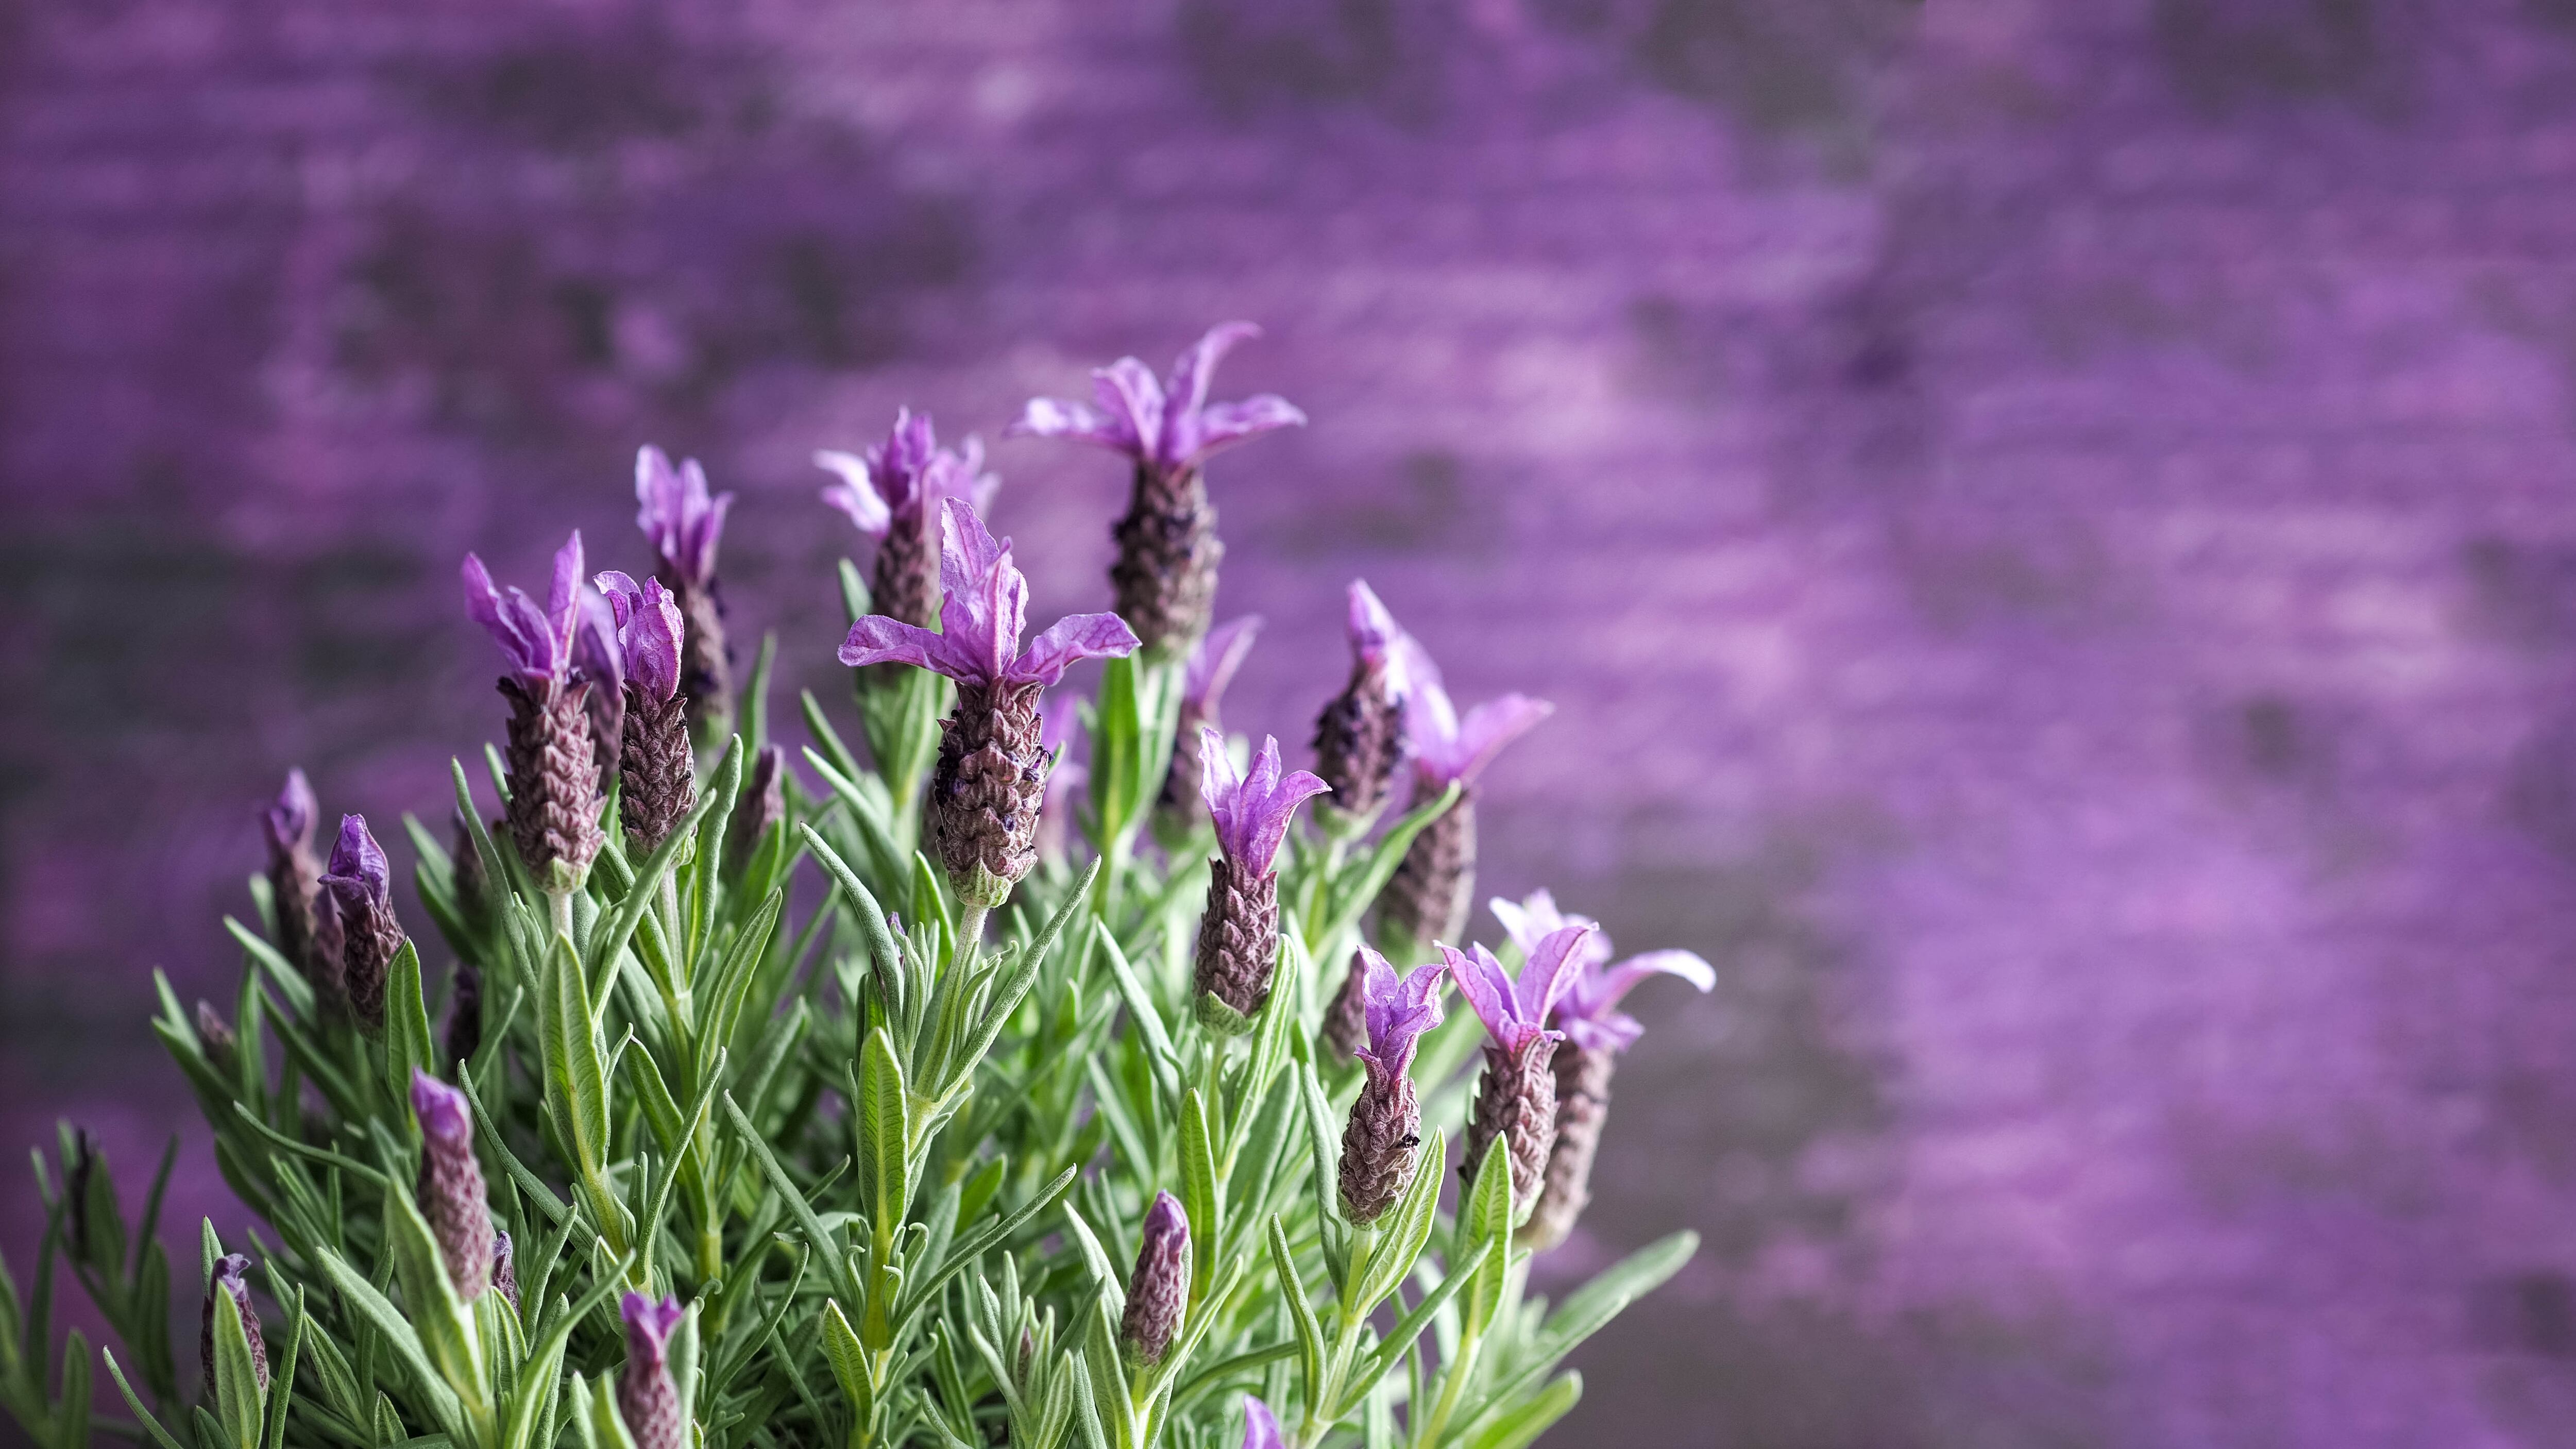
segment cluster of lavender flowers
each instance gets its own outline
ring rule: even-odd
[[[1643,1249],[1553,1307],[1524,1291],[1529,1258],[1566,1240],[1584,1210],[1615,1059],[1640,1033],[1620,999],[1657,973],[1709,988],[1710,967],[1684,951],[1628,958],[1544,893],[1492,904],[1500,950],[1469,941],[1479,774],[1550,707],[1516,694],[1458,712],[1431,658],[1364,582],[1349,585],[1350,678],[1316,717],[1311,772],[1223,731],[1219,707],[1260,621],[1214,622],[1221,546],[1204,465],[1218,449],[1305,420],[1278,397],[1210,403],[1217,361],[1255,329],[1234,323],[1209,332],[1164,380],[1130,357],[1096,372],[1098,404],[1033,400],[1013,430],[1107,447],[1135,469],[1106,611],[1028,630],[1025,578],[982,518],[996,487],[975,441],[950,450],[910,411],[875,448],[817,453],[831,503],[875,541],[872,570],[841,569],[863,758],[809,693],[800,770],[769,732],[770,639],[743,671],[715,567],[730,497],[648,446],[635,477],[650,568],[592,571],[577,533],[557,550],[542,601],[463,560],[465,612],[500,648],[504,741],[479,772],[457,765],[447,830],[404,817],[419,902],[449,960],[442,991],[395,902],[389,854],[354,813],[317,859],[320,805],[300,770],[260,816],[267,851],[233,1001],[184,1009],[164,981],[155,1027],[200,1098],[223,1175],[261,1225],[231,1245],[203,1225],[197,1376],[183,1384],[169,1329],[170,1263],[155,1234],[169,1157],[131,1230],[93,1140],[67,1125],[55,1168],[37,1167],[50,1221],[31,1295],[0,1271],[0,1401],[37,1442],[70,1447],[99,1431],[169,1449],[448,1444],[456,1449],[683,1449],[766,1446],[1522,1446],[1578,1400],[1565,1354],[1692,1253],[1687,1232]],[[93,1417],[87,1342],[50,1346],[50,1285],[66,1263],[119,1340],[99,1356],[131,1416]],[[1088,699],[1061,690],[1084,661],[1102,661]]]

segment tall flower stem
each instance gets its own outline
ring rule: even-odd
[[[955,949],[951,964],[952,970],[971,965],[978,956],[990,910],[982,905],[966,904],[957,924]]]
[[[552,923],[555,932],[569,942],[574,939],[574,929],[573,892],[569,890],[548,892],[548,898]]]

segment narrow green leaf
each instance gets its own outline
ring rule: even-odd
[[[909,1207],[910,1121],[904,1075],[887,1031],[881,1026],[870,1031],[861,1049],[852,1113],[857,1140],[862,1200],[875,1223],[879,1242],[886,1241]]]
[[[1267,1243],[1281,1290],[1291,1310],[1298,1336],[1301,1370],[1308,1404],[1321,1402],[1326,1351],[1320,1324],[1307,1298],[1281,1219],[1275,1213],[1268,1222]]]
[[[461,1406],[433,1364],[408,1319],[366,1278],[357,1273],[336,1253],[325,1247],[317,1254],[324,1273],[340,1296],[345,1309],[376,1336],[382,1346],[390,1349],[425,1399],[431,1403],[433,1414],[452,1435],[462,1435]]]
[[[299,1285],[285,1305],[289,1315],[288,1333],[283,1349],[272,1360],[263,1434],[260,1442],[268,1449],[285,1449],[289,1408],[293,1400],[300,1357],[310,1323],[304,1289]]]
[[[1183,1098],[1179,1144],[1181,1198],[1189,1223],[1193,1260],[1192,1269],[1193,1303],[1212,1285],[1223,1228],[1221,1189],[1204,1106],[1197,1088],[1191,1088]]]
[[[408,1122],[412,1070],[417,1069],[436,1076],[439,1065],[429,1023],[418,954],[414,943],[407,938],[389,965],[386,986],[387,1032],[385,1042],[386,1087],[390,1098],[401,1106]]]
[[[1501,1417],[1466,1442],[1466,1449],[1524,1449],[1575,1406],[1581,1398],[1581,1374],[1570,1371],[1551,1382],[1539,1395]]]
[[[158,1449],[183,1449],[178,1440],[166,1430],[142,1403],[116,1361],[112,1351],[102,1348],[101,1352],[106,1365],[122,1396],[144,1430]]]
[[[208,1299],[213,1311],[211,1331],[216,1389],[215,1414],[232,1443],[245,1449],[257,1449],[264,1420],[264,1399],[241,1314],[230,1293],[212,1290]]]
[[[1474,1281],[1463,1308],[1469,1334],[1479,1333],[1492,1322],[1505,1287],[1513,1219],[1512,1189],[1506,1151],[1489,1150],[1470,1189],[1457,1225],[1457,1241],[1450,1258],[1454,1272],[1472,1273]]]
[[[1436,1129],[1417,1159],[1411,1179],[1378,1235],[1373,1253],[1345,1300],[1345,1311],[1365,1316],[1371,1313],[1408,1277],[1433,1231],[1445,1161],[1445,1132]]]

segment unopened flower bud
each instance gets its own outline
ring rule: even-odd
[[[201,999],[195,1005],[195,1028],[202,1048],[209,1062],[221,1073],[231,1074],[237,1060],[237,1038],[231,1027],[212,1004]]]
[[[740,874],[775,827],[785,818],[786,808],[784,785],[785,755],[782,749],[774,744],[762,746],[754,755],[750,777],[741,798],[736,802],[728,829],[726,864],[729,873]]]
[[[351,1017],[346,981],[345,960],[345,936],[336,899],[328,889],[317,889],[312,904],[313,937],[308,948],[308,977],[315,996],[317,1013],[324,1022],[346,1023]]]
[[[1348,632],[1354,661],[1349,680],[1318,716],[1313,742],[1318,774],[1332,787],[1332,798],[1318,808],[1319,819],[1345,834],[1360,834],[1383,807],[1393,775],[1405,749],[1404,716],[1406,636],[1366,582],[1354,581],[1349,587]]]
[[[247,1256],[236,1253],[216,1258],[212,1281],[208,1285],[202,1305],[200,1341],[204,1403],[211,1408],[218,1402],[215,1343],[218,1292],[229,1296],[238,1311],[247,1340],[257,1385],[264,1392],[269,1385],[269,1370],[258,1316],[250,1300],[246,1276],[251,1263]]]
[[[495,1229],[493,1237],[491,1276],[491,1287],[502,1295],[515,1311],[520,1305],[520,1292],[515,1273],[514,1248],[508,1232]]]
[[[621,1312],[627,1328],[628,1353],[618,1386],[618,1404],[621,1416],[638,1449],[686,1449],[689,1425],[682,1418],[677,1388],[668,1361],[669,1340],[682,1321],[686,1310],[675,1298],[665,1296],[658,1303],[641,1293],[627,1292],[621,1300]]]
[[[945,869],[963,902],[989,907],[999,906],[1036,862],[1036,831],[1043,801],[1048,759],[1041,741],[1040,688],[1032,684],[1003,683],[987,686],[960,682],[954,711],[945,721],[929,795],[928,820]]]
[[[610,610],[624,701],[621,717],[622,744],[617,756],[620,785],[620,816],[631,852],[642,856],[658,848],[696,805],[695,780],[686,698],[681,691],[683,621],[675,598],[658,579],[639,583],[620,571],[606,571],[595,577]]]
[[[343,981],[351,1014],[360,1028],[371,1036],[383,1033],[386,1016],[386,988],[389,966],[406,939],[392,906],[387,857],[367,829],[363,815],[346,815],[321,884],[331,895],[342,934]]]
[[[1167,1191],[1158,1193],[1145,1218],[1139,1254],[1130,1281],[1120,1335],[1121,1348],[1131,1363],[1149,1366],[1160,1362],[1179,1327],[1191,1280],[1190,1224],[1180,1202]]]
[[[1328,788],[1320,779],[1305,771],[1283,772],[1275,738],[1266,738],[1248,773],[1237,774],[1223,740],[1213,728],[1201,728],[1202,796],[1216,825],[1220,856],[1212,861],[1209,893],[1198,936],[1195,966],[1196,1015],[1203,1025],[1220,1032],[1241,1033],[1268,999],[1278,950],[1277,857],[1298,804]]]
[[[471,1061],[482,1044],[484,1030],[481,970],[469,962],[460,962],[454,967],[449,1015],[443,1044],[448,1063],[453,1066]]]
[[[888,438],[861,454],[833,451],[816,452],[814,462],[843,480],[822,492],[823,500],[842,511],[862,531],[878,541],[870,584],[871,605],[875,613],[921,628],[933,627],[938,593],[939,505],[950,496],[966,500],[980,512],[988,506],[1000,480],[984,470],[981,441],[970,436],[957,451],[939,447],[931,417],[901,409]]]
[[[319,974],[315,960],[315,898],[319,888],[320,867],[311,846],[319,806],[302,771],[294,768],[276,800],[263,809],[261,821],[269,855],[268,875],[280,954],[309,977]]]
[[[438,1244],[452,1286],[461,1299],[470,1304],[491,1285],[494,1263],[494,1234],[484,1182],[473,1149],[473,1126],[466,1094],[415,1068],[410,1097],[422,1131],[422,1159],[416,1198]]]
[[[1339,1196],[1346,1218],[1357,1226],[1371,1224],[1393,1207],[1415,1172],[1420,1143],[1420,1112],[1409,1070],[1421,1035],[1442,1021],[1440,998],[1444,967],[1439,964],[1423,965],[1402,977],[1376,952],[1362,948],[1365,1039],[1355,1054],[1367,1073],[1347,1124],[1338,1171]]]

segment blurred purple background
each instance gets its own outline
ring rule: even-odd
[[[815,497],[811,449],[869,442],[904,402],[992,438],[1020,401],[1131,350],[1159,366],[1215,319],[1264,322],[1218,391],[1281,390],[1315,419],[1212,470],[1230,552],[1221,609],[1270,617],[1228,718],[1297,741],[1342,669],[1338,586],[1364,573],[1474,698],[1522,687],[1561,706],[1488,780],[1486,885],[1600,914],[1627,946],[1689,945],[1720,965],[1714,996],[1649,987],[1576,1265],[1693,1224],[1708,1251],[1585,1352],[1586,1402],[1550,1442],[1570,1446],[2485,1446],[2576,1443],[2576,405],[2576,4],[2566,0],[1941,0],[1271,0],[640,3],[0,0],[0,1143],[36,1142],[64,1112],[97,1127],[131,1196],[191,1107],[142,1026],[154,963],[194,994],[232,978],[216,914],[244,910],[254,803],[300,760],[333,810],[439,809],[447,758],[495,731],[491,659],[454,604],[453,562],[471,547],[519,579],[576,523],[603,564],[640,565],[627,470],[641,440],[696,454],[741,498],[723,561],[736,621],[779,630],[786,677],[843,700],[830,561],[863,546]],[[994,450],[1040,614],[1098,605],[1121,471],[1084,449],[1015,441]],[[173,1211],[223,1210],[208,1156],[192,1136]],[[0,1241],[24,1264],[33,1191],[0,1190]]]

